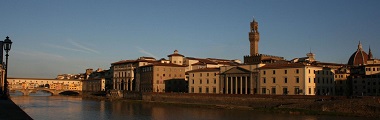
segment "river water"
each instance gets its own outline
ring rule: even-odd
[[[248,110],[239,110],[221,109],[180,105],[156,103],[152,103],[124,101],[104,101],[84,99],[80,97],[64,96],[49,96],[38,95],[34,96],[11,96],[13,101],[35,120],[120,120],[124,119],[131,120],[320,120],[342,119],[346,120],[363,119],[363,118],[332,116],[299,115],[279,114],[260,112]]]

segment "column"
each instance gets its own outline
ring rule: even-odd
[[[245,94],[248,94],[248,78],[249,77],[245,76]]]
[[[226,86],[225,84],[226,87],[225,88],[226,94],[229,94],[229,89],[228,88],[229,82],[228,84],[229,77],[225,77],[226,79]]]
[[[236,76],[235,79],[235,94],[238,94],[238,80]]]
[[[228,83],[229,85],[229,94],[232,94],[233,90],[232,92],[233,86],[233,82],[232,77],[228,77],[229,79]]]
[[[243,81],[241,76],[239,77],[240,85],[240,94],[243,94]]]

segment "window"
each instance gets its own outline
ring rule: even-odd
[[[192,79],[192,84],[194,84],[194,79]]]
[[[286,95],[288,94],[288,92],[287,88],[284,87],[283,90],[283,94]]]
[[[287,78],[285,76],[284,81],[284,83],[287,83]]]
[[[202,89],[203,88],[199,87],[199,93],[202,93]]]
[[[266,94],[266,88],[262,88],[262,94]]]
[[[191,75],[194,77],[194,74]]]
[[[202,84],[202,79],[200,79],[200,84]]]
[[[296,95],[300,93],[300,92],[299,88],[294,88],[294,92],[296,92],[293,94],[297,94]]]
[[[299,69],[296,69],[296,73],[298,74],[299,73]]]
[[[213,87],[213,93],[216,93],[216,89],[217,88]]]
[[[276,83],[276,78],[274,76],[273,81],[273,83]]]
[[[202,77],[202,73],[200,73],[200,77]]]
[[[210,88],[206,87],[206,93],[209,93],[209,89]]]
[[[274,69],[273,72],[274,75],[276,73]]]
[[[206,83],[209,84],[209,79],[206,79]]]
[[[325,80],[323,76],[322,81],[323,85]]]
[[[191,87],[191,93],[194,93],[194,87]]]
[[[309,88],[309,94],[311,94],[311,88]]]
[[[287,70],[284,70],[284,74],[287,74]]]
[[[309,83],[311,83],[311,78],[309,78]]]
[[[264,76],[266,73],[266,71],[263,71]]]
[[[207,73],[207,76],[209,76],[209,73]]]
[[[296,83],[299,83],[299,77],[296,77]]]
[[[264,76],[263,81],[263,83],[266,83],[266,78]]]
[[[215,85],[216,83],[216,78],[213,79],[214,83]]]

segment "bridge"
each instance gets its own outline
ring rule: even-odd
[[[35,78],[8,78],[8,87],[10,92],[18,91],[22,93],[24,94],[22,95],[28,95],[35,92],[40,91],[45,91],[51,93],[53,94],[51,95],[59,95],[60,93],[67,92],[73,92],[77,93],[81,95],[82,93],[82,80],[76,79],[77,80],[72,80],[62,79],[64,80],[59,79],[55,79]]]
[[[10,92],[14,92],[18,91],[22,93],[23,93],[24,96],[28,96],[30,93],[34,93],[38,91],[45,91],[50,93],[54,96],[56,95],[60,95],[60,93],[67,92],[74,92],[79,94],[80,96],[82,93],[82,91],[74,90],[57,90],[46,88],[35,88],[33,89],[10,89]]]

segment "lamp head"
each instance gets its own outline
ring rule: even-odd
[[[9,38],[8,35],[4,41],[3,40],[4,50],[8,53],[11,48],[12,42]]]

